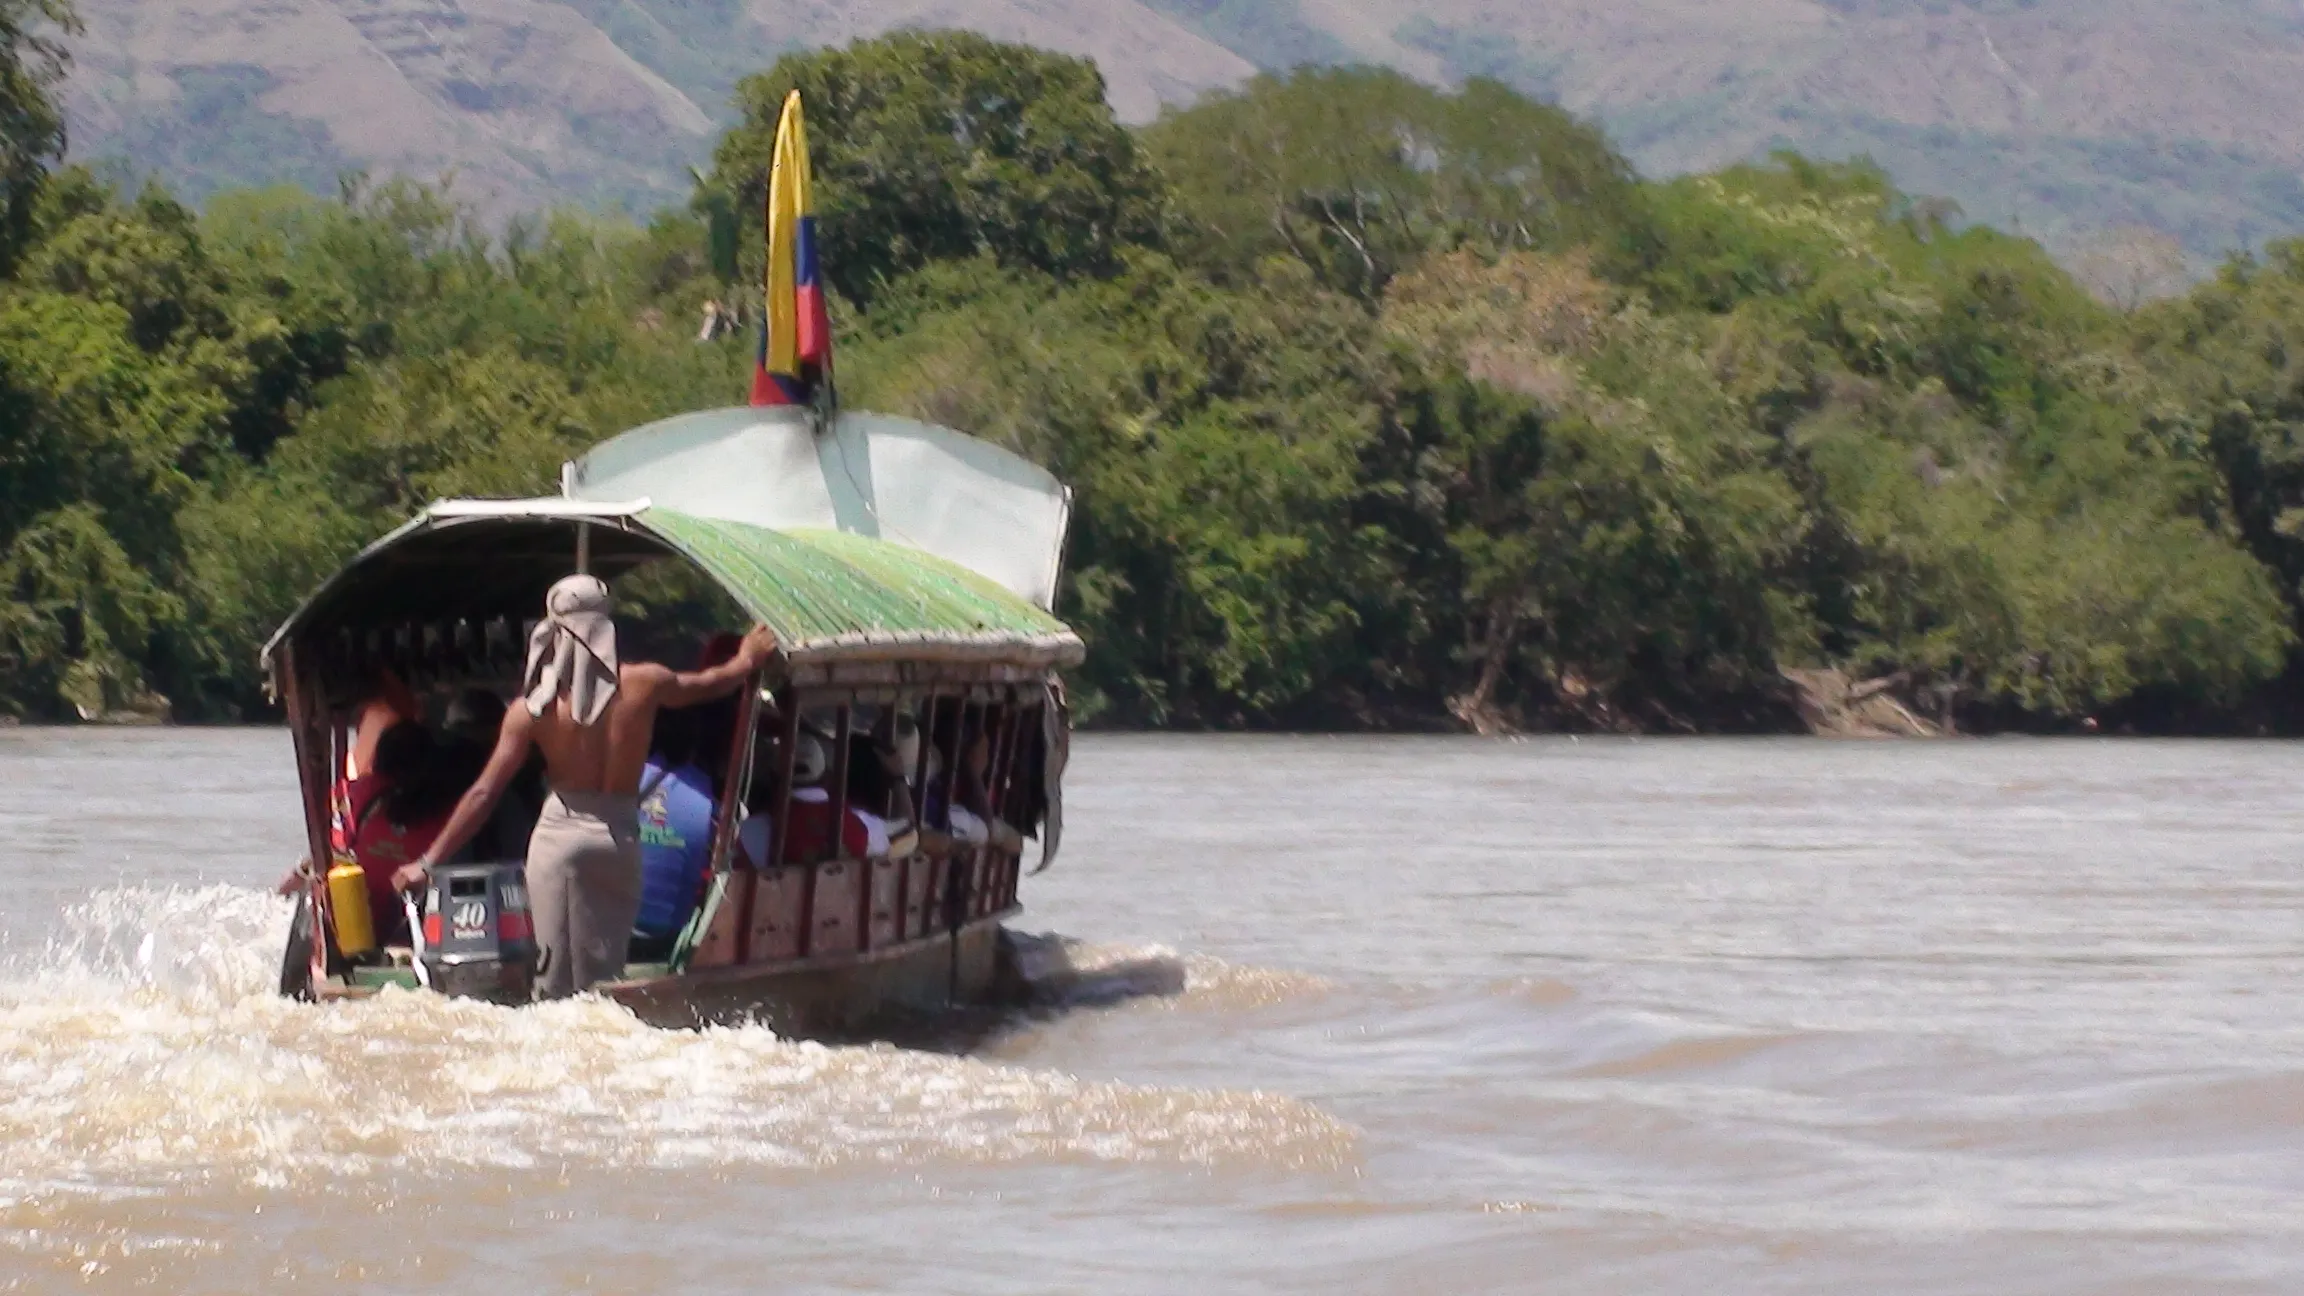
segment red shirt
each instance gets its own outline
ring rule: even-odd
[[[832,818],[832,807],[827,796],[820,788],[796,789],[790,801],[790,823],[783,854],[786,863],[812,862],[828,856]],[[869,846],[869,830],[851,809],[842,832],[843,855],[848,858],[865,859]]]
[[[371,774],[352,781],[347,792],[352,827],[352,855],[364,872],[373,914],[380,929],[390,929],[401,908],[391,880],[395,871],[417,861],[438,836],[454,807],[412,824],[397,824],[376,800],[389,784],[383,777]]]

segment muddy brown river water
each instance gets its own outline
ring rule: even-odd
[[[792,1043],[761,1029],[660,1033],[594,1001],[516,1011],[395,993],[368,1004],[310,1008],[269,995],[287,910],[264,889],[299,849],[285,737],[276,731],[109,733],[0,730],[0,1291],[912,1292],[2289,1293],[2304,1291],[2304,746],[2274,743],[1320,739],[1085,736],[1077,745],[1063,861],[1027,886],[1023,930],[1067,937],[1096,973],[1062,1005],[1005,1021],[964,1052]]]

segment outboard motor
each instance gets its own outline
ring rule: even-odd
[[[506,863],[444,865],[435,868],[424,923],[424,963],[431,987],[444,994],[518,1005],[531,1000],[537,959],[534,931],[521,864]]]

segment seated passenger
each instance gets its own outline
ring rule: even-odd
[[[365,875],[372,915],[380,938],[391,944],[407,938],[403,908],[391,881],[394,873],[429,850],[465,788],[432,736],[414,721],[401,721],[382,734],[367,772],[350,782],[348,793],[350,851]]]
[[[962,757],[953,775],[945,777],[945,744],[953,741],[949,731],[929,755],[930,789],[927,795],[934,817],[932,821],[960,844],[981,845],[990,838],[985,816],[979,812],[985,800],[981,777],[988,761],[988,744],[984,735],[971,723],[957,736]]]
[[[755,774],[744,807],[745,816],[739,823],[736,839],[736,848],[742,867],[763,868],[769,851],[774,799],[773,780],[761,772],[772,768],[773,746],[764,740],[756,745],[754,759]]]
[[[887,821],[887,829],[892,839],[890,854],[899,857],[912,854],[920,845],[917,803],[911,784],[919,766],[920,734],[911,716],[890,711],[873,730],[873,747],[877,765],[876,778],[883,789],[881,801]]]
[[[794,755],[794,785],[790,799],[791,823],[784,842],[783,859],[786,864],[807,863],[832,857],[832,797],[823,786],[829,764],[823,744],[811,735],[802,735]],[[847,858],[871,858],[888,850],[884,830],[877,841],[865,817],[852,807],[842,827],[840,856]],[[759,812],[746,820],[739,832],[739,844],[748,860],[756,865],[769,854],[770,815]]]
[[[907,780],[918,779],[918,786],[910,789],[910,799],[917,809],[920,848],[933,858],[947,858],[957,846],[973,844],[962,828],[981,825],[964,810],[957,824],[952,813],[955,780],[944,774],[950,763],[946,755],[955,739],[958,708],[948,700],[942,703],[931,702],[925,714],[928,730],[897,728],[897,746]],[[921,768],[919,746],[924,740],[927,746],[924,775]]]
[[[711,836],[716,805],[711,783],[697,761],[695,722],[688,711],[661,711],[655,730],[655,750],[644,765],[639,791],[639,831],[642,859],[641,899],[634,925],[634,949],[650,954],[666,953],[688,923],[699,900],[710,861]]]
[[[484,756],[492,749],[501,726],[506,704],[502,698],[484,688],[470,687],[463,690],[448,705],[442,722],[447,741],[457,747],[478,747]]]
[[[356,781],[373,770],[380,741],[393,727],[416,719],[422,708],[412,692],[390,668],[374,668],[366,677],[363,699],[352,708],[351,734],[342,765],[330,783],[329,849],[339,857],[352,854],[353,816],[349,792]],[[309,879],[322,873],[307,854],[282,880],[277,888],[280,895],[295,895],[304,889]]]
[[[1004,853],[1018,853],[1021,847],[1021,836],[997,816],[990,807],[988,772],[990,753],[989,734],[977,728],[963,740],[961,765],[951,795],[953,803],[949,810],[950,832],[956,839],[973,844],[989,843]]]
[[[848,807],[866,826],[870,840],[869,858],[911,853],[914,846],[911,797],[903,772],[895,711],[885,710],[869,732],[869,741],[852,741],[849,746],[850,760],[846,775]]]
[[[400,724],[417,720],[422,714],[421,704],[406,684],[388,667],[376,667],[368,682],[367,696],[356,708],[351,745],[346,754],[343,776],[347,784],[374,770],[380,745],[385,734]]]
[[[458,784],[466,787],[478,779],[495,744],[507,704],[493,692],[478,687],[465,689],[448,707],[444,720],[448,748]],[[541,797],[534,796],[525,775],[509,788],[486,824],[465,851],[471,859],[486,861],[524,861]]]

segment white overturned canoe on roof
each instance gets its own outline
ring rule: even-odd
[[[641,499],[694,516],[781,530],[834,530],[879,539],[926,552],[982,575],[1045,610],[1052,610],[1061,574],[1071,492],[1045,470],[1009,451],[945,428],[882,414],[840,412],[823,431],[809,410],[786,407],[739,407],[696,412],[636,428],[595,447],[564,470],[563,493],[573,499],[607,504]]]

